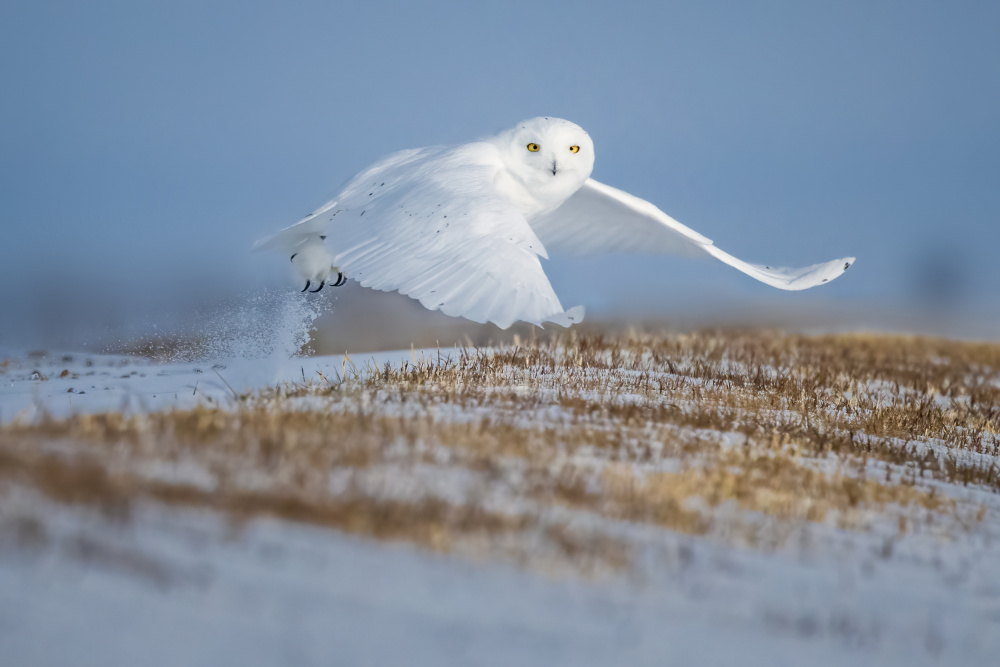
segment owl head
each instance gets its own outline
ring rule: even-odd
[[[572,183],[579,187],[592,173],[594,162],[594,147],[590,136],[579,126],[569,121],[551,117],[538,117],[523,121],[496,137],[496,141],[505,165],[511,173],[530,187],[565,187]]]

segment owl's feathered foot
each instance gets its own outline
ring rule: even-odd
[[[309,289],[312,283],[312,280],[307,280],[305,286],[301,292],[309,291],[311,293],[316,293],[322,290],[327,283],[326,280],[321,280],[319,288],[312,290]],[[342,272],[338,272],[336,282],[330,284],[334,287],[340,287],[347,283],[347,276]]]

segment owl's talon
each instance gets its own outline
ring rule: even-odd
[[[343,272],[338,272],[337,281],[332,285],[335,287],[339,287],[347,283],[347,278]]]
[[[322,290],[325,285],[325,279],[316,290],[310,290],[310,293],[316,293]]]
[[[305,286],[301,292],[306,292],[309,288],[311,284],[311,280],[307,280]]]

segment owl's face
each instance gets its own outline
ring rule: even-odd
[[[520,123],[498,137],[505,164],[510,171],[530,188],[555,189],[571,188],[575,192],[592,173],[594,162],[594,148],[592,140],[584,130],[572,122],[552,117],[538,117]]]

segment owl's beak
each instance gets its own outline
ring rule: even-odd
[[[557,161],[553,159],[552,166],[552,174],[556,176],[557,170]]]

